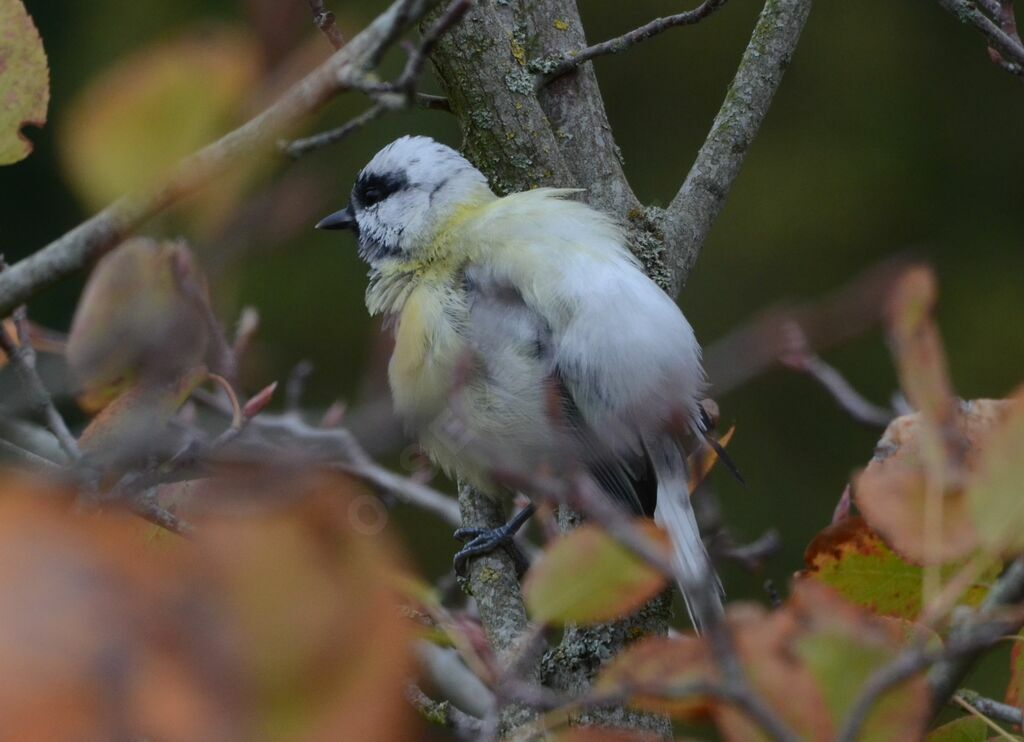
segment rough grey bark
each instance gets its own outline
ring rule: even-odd
[[[535,91],[536,73],[529,60],[587,44],[574,1],[546,0],[534,3],[510,3],[482,0],[438,46],[432,58],[453,110],[463,125],[465,152],[488,177],[497,192],[506,193],[543,185],[587,188],[586,201],[627,221],[645,213],[626,182],[592,67],[557,79],[550,90]],[[544,658],[544,678],[552,688],[577,693],[586,690],[602,663],[617,653],[630,638],[667,632],[668,601],[659,598],[635,616],[610,625],[587,629],[568,629],[559,647]],[[511,562],[503,555],[474,561],[468,583],[480,606],[481,618],[497,651],[514,644],[526,630],[526,618]],[[577,720],[582,723],[624,724],[670,737],[671,727],[666,718],[618,709],[595,709]],[[503,516],[484,496],[464,488],[459,492],[466,525],[499,525]]]
[[[517,656],[528,633],[528,621],[514,563],[506,552],[499,550],[471,560],[468,568],[467,581],[470,594],[474,597],[483,628],[500,667],[507,669]],[[459,490],[459,501],[464,527],[493,528],[505,521],[501,503],[472,488],[460,483]],[[536,716],[531,709],[517,704],[507,704],[500,710],[498,732],[503,737],[509,736],[512,731],[530,722]],[[524,680],[535,681],[537,677],[536,668],[531,668]]]
[[[719,214],[764,118],[794,52],[811,7],[811,0],[767,0],[722,105],[682,187],[666,211],[665,230],[671,249],[667,251],[671,279],[670,292],[675,294],[686,281],[713,223]]]

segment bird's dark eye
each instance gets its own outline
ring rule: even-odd
[[[363,174],[358,180],[354,189],[354,197],[362,207],[367,207],[379,203],[406,185],[406,178],[400,174]]]

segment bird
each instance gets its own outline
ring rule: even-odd
[[[625,516],[652,516],[670,534],[673,572],[696,630],[722,614],[722,588],[703,543],[689,497],[685,440],[710,440],[708,419],[700,404],[707,385],[695,332],[674,300],[651,280],[628,248],[623,227],[614,218],[576,199],[581,189],[535,188],[498,197],[481,171],[456,150],[425,136],[403,136],[381,149],[357,175],[348,205],[319,221],[316,229],[354,231],[359,255],[370,268],[365,302],[370,315],[383,315],[391,325],[395,342],[387,371],[395,410],[435,464],[494,498],[513,494],[495,475],[496,469],[528,471],[557,468],[572,459]],[[498,529],[460,529],[455,536],[470,540],[454,559],[457,572],[474,556],[512,543],[512,537],[536,509],[532,504]]]

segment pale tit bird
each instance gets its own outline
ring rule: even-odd
[[[387,315],[394,321],[395,345],[388,369],[395,409],[436,464],[491,495],[507,494],[491,475],[498,467],[535,471],[575,458],[627,515],[653,514],[671,536],[674,569],[696,627],[722,610],[719,584],[701,539],[688,495],[686,462],[679,442],[682,431],[704,437],[707,426],[699,401],[705,386],[698,342],[677,304],[646,276],[626,246],[622,228],[608,216],[568,197],[576,191],[544,188],[497,198],[483,174],[456,151],[425,136],[406,136],[381,149],[358,175],[348,206],[317,223],[319,229],[353,229],[360,255],[370,266],[366,303],[371,315]],[[470,557],[508,541],[532,512],[532,506],[494,533],[472,531],[476,537],[456,558],[457,569]],[[713,594],[711,605],[692,605],[696,589]]]

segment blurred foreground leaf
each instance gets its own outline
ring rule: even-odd
[[[983,720],[973,716],[967,716],[945,724],[931,731],[926,738],[926,742],[986,742],[989,738],[990,729]]]
[[[195,544],[172,538],[150,544],[139,521],[127,515],[78,515],[57,504],[64,493],[10,478],[0,481],[0,710],[5,736],[14,739],[166,739],[170,740],[329,739],[391,740],[409,736],[411,718],[401,692],[411,670],[409,635],[383,574],[394,568],[395,545],[383,536],[362,536],[348,523],[349,484],[344,479],[251,471],[249,476],[220,486],[246,493],[248,508],[202,519]]]
[[[0,0],[0,166],[23,160],[32,150],[32,145],[20,132],[25,123],[42,127],[46,123],[49,94],[49,72],[46,56],[39,33],[20,0]]]
[[[969,555],[979,544],[979,531],[973,524],[963,489],[969,472],[961,470],[954,479],[942,482],[940,537],[928,544],[926,540],[925,519],[927,476],[922,449],[930,429],[919,413],[898,417],[887,428],[876,449],[875,456],[854,482],[855,500],[868,525],[903,555],[918,563],[926,563],[929,558],[941,563],[956,561]],[[1009,411],[1008,401],[980,399],[959,404],[950,427],[964,447],[964,467],[971,470],[977,457],[972,453],[983,447],[989,430],[1000,423]],[[928,553],[929,545],[935,552]]]
[[[67,347],[68,362],[82,393],[80,401],[87,410],[96,411],[121,392],[137,384],[174,382],[204,361],[209,336],[202,306],[207,301],[205,280],[187,247],[179,242],[158,242],[142,237],[129,240],[101,259],[91,274],[75,312]]]
[[[1015,555],[1024,551],[1024,392],[1018,392],[1009,402],[1009,408],[1004,419],[990,430],[976,456],[976,463],[968,483],[966,497],[972,522],[985,549],[993,554]]]
[[[801,573],[802,577],[816,580],[832,587],[848,600],[877,614],[912,620],[918,617],[922,608],[922,587],[923,569],[892,551],[861,517],[850,517],[822,531],[810,544],[805,554],[806,569]],[[966,592],[959,603],[974,606],[981,602],[1001,569],[995,564],[985,575]],[[955,571],[957,566],[951,565],[943,570],[947,575]]]
[[[641,606],[665,587],[665,578],[596,525],[585,525],[556,540],[526,576],[523,589],[527,606],[532,617],[540,622],[559,622],[596,623],[625,615]],[[653,524],[637,521],[651,535],[653,543],[664,543]]]
[[[161,41],[123,58],[83,90],[66,115],[60,130],[62,159],[72,185],[90,210],[98,210],[127,192],[150,186],[169,171],[180,159],[217,138],[241,121],[261,75],[258,46],[245,32],[222,27],[187,33],[169,41]],[[189,211],[192,226],[214,226],[237,202],[252,171],[246,163],[239,163]]]
[[[799,739],[825,742],[835,739],[867,678],[882,665],[887,664],[901,647],[924,636],[907,622],[880,618],[843,600],[835,591],[813,580],[796,581],[790,598],[782,607],[770,612],[751,604],[732,604],[726,614],[734,647],[752,690]],[[595,694],[610,701],[625,698],[629,704],[645,710],[671,714],[675,719],[692,720],[710,712],[724,739],[744,742],[766,738],[741,710],[702,691],[702,684],[718,685],[721,681],[712,650],[704,637],[649,638],[630,646],[603,669],[594,684]],[[923,677],[917,676],[884,694],[868,716],[860,738],[874,740],[908,740],[921,738],[928,718],[928,693]]]
[[[695,637],[648,637],[625,648],[602,669],[594,685],[596,695],[612,698],[623,696],[629,698],[631,705],[656,713],[668,714],[677,719],[690,720],[706,716],[710,710],[710,701],[704,697],[692,695],[685,698],[672,699],[661,690],[675,688],[681,690],[696,682],[705,681],[714,676],[715,671],[706,645]],[[644,688],[656,689],[659,693],[645,694]]]

